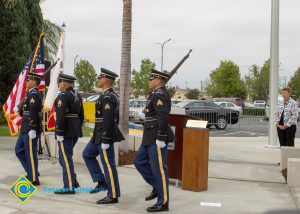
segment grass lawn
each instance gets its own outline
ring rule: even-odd
[[[86,137],[91,137],[93,133],[93,128],[90,128],[84,125],[82,127],[83,136]]]
[[[84,125],[83,125],[82,129],[83,133],[83,136],[88,137],[90,137],[92,135],[93,131],[93,129],[88,127]],[[10,132],[8,126],[1,126],[0,124],[0,136],[10,136]]]
[[[10,132],[8,126],[0,125],[0,136],[10,136]]]

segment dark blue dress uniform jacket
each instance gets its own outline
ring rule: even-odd
[[[34,131],[41,132],[42,130],[42,117],[41,113],[42,109],[42,96],[40,92],[39,93],[38,88],[32,88],[26,95],[23,102],[22,108],[20,112],[20,114],[23,118],[22,119],[21,130],[21,134],[23,134],[27,133],[31,130],[36,130]]]
[[[55,101],[56,117],[56,124],[55,135],[57,135],[67,137],[81,137],[83,136],[82,131],[82,126],[84,118],[84,116],[82,100],[81,96],[72,88],[74,87],[69,87],[64,91],[60,93],[59,94]]]
[[[174,141],[175,137],[173,132],[169,124],[169,115],[171,108],[171,101],[168,93],[165,87],[157,88],[154,92],[153,91],[147,99],[147,103],[146,107],[144,111],[145,115],[144,130],[142,144],[144,146],[148,146],[156,144],[156,140],[160,140],[166,142],[166,143]]]
[[[92,139],[91,139],[94,144],[99,144],[103,143],[107,144],[111,144],[115,142],[119,142],[125,139],[118,127],[119,119],[119,102],[118,95],[110,88],[103,93],[99,98],[96,103],[96,118],[94,131]]]

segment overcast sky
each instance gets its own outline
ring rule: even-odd
[[[240,66],[241,75],[247,74],[249,66],[255,64],[262,65],[270,55],[270,34],[271,0],[150,0],[133,0],[132,23],[132,69],[139,69],[141,59],[148,58],[156,63],[156,68],[160,71],[161,47],[156,42],[163,42],[169,38],[172,40],[165,45],[164,52],[164,69],[170,71],[187,52],[190,48],[194,51],[171,80],[171,84],[186,88],[186,83],[189,88],[200,88],[200,82],[209,79],[209,73],[219,65],[221,60],[227,59],[232,60]],[[101,66],[120,73],[122,7],[122,0],[91,0],[87,1],[71,0],[46,0],[41,6],[45,18],[60,25],[65,22],[67,27],[66,40],[66,50],[65,73],[72,73],[74,58],[78,54],[80,58],[90,61],[99,74]],[[300,27],[297,23],[300,19],[300,0],[280,0],[280,77],[287,76],[288,80],[300,65]]]

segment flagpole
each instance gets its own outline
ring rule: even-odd
[[[45,146],[46,146],[49,158],[51,158],[51,154],[49,148],[46,138],[46,131],[45,127],[46,123],[46,113],[42,108],[42,134],[40,138],[40,140],[39,154],[43,154],[42,160],[45,160],[45,154],[43,152],[42,142],[41,142],[42,140]],[[45,88],[42,93],[43,94],[42,105],[43,106],[44,106],[46,93],[46,86],[45,84]],[[43,31],[40,37],[40,40],[45,38],[41,37],[45,34],[44,33]],[[43,77],[45,78],[46,71],[45,70]],[[39,44],[40,46],[40,42],[39,40]],[[44,46],[44,41],[43,44]],[[45,50],[44,48],[43,50]],[[47,70],[48,72],[48,69]]]

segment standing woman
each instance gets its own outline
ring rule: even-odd
[[[291,89],[292,88],[286,87],[282,89],[282,93],[283,101],[278,102],[278,106],[277,110],[275,114],[275,123],[277,128],[278,138],[279,138],[280,146],[289,146],[293,147],[294,143],[296,128],[298,116],[298,111],[297,102],[290,97],[291,93]]]

